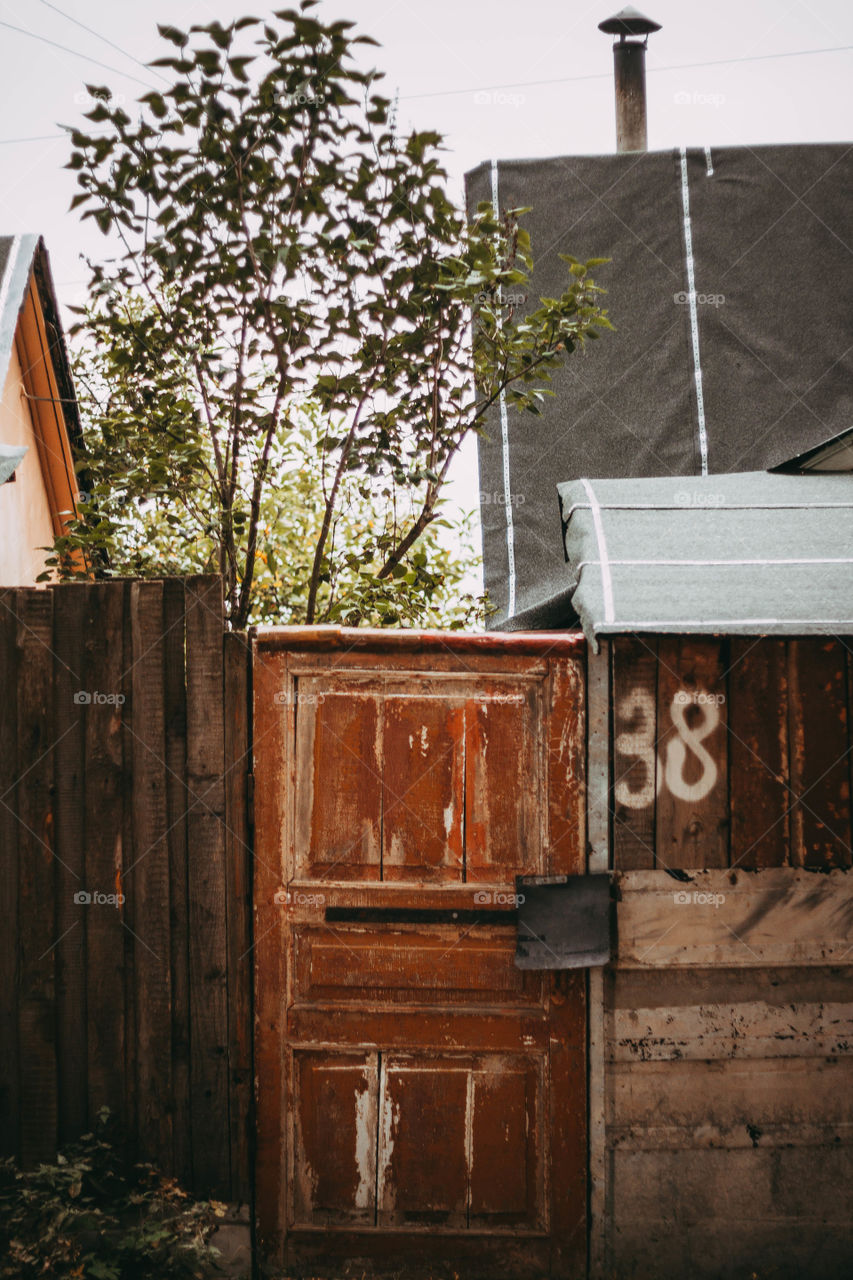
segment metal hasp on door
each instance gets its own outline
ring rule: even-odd
[[[574,969],[605,965],[610,961],[612,916],[609,874],[563,877],[545,884],[538,878],[518,877],[517,882],[518,928],[515,964],[522,969]]]
[[[517,876],[576,876],[584,871],[584,646],[577,637],[320,630],[261,630],[254,640],[255,914],[257,1144],[256,1191],[260,1251],[290,1274],[383,1274],[523,1280],[572,1280],[585,1274],[587,1236],[585,990],[584,972],[523,971],[516,967]]]

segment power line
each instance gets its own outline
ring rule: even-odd
[[[0,145],[9,145],[39,141],[43,141],[63,139],[68,139],[69,135],[68,131],[49,135],[41,135],[0,139]],[[106,136],[106,131],[94,131],[91,136]]]
[[[54,140],[68,136],[68,134],[59,134],[31,136],[27,137],[0,139],[0,145],[8,145],[20,143],[26,143],[38,141]]]
[[[130,73],[121,71],[90,56],[51,40],[39,34],[1,20],[0,26],[18,33],[22,34],[51,46],[73,56],[83,59],[113,73],[135,81],[145,87],[151,89],[151,85]]]
[[[463,95],[471,93],[495,91],[518,88],[527,88],[612,78],[612,71],[577,76],[563,77],[526,82],[515,82],[496,85],[488,85],[452,90],[431,92],[409,95],[402,95],[400,101]],[[852,50],[853,46],[839,46],[827,48],[793,51],[728,59],[653,67],[647,67],[647,72],[666,72],[687,69],[738,64],[757,61],[832,53]]]
[[[81,29],[94,36],[113,49],[133,61],[138,65],[158,76],[164,83],[168,83],[167,79],[155,69],[148,66],[134,55],[99,32],[83,23],[48,0],[40,0],[41,3]]]

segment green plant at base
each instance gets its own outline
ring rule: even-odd
[[[42,1164],[30,1171],[21,1171],[12,1159],[0,1162],[0,1274],[6,1280],[30,1280],[48,1276],[63,1280],[200,1280],[222,1274],[217,1267],[219,1253],[209,1242],[225,1213],[225,1206],[215,1201],[197,1202],[173,1180],[157,1172],[150,1164],[129,1164],[107,1138],[107,1113],[103,1111],[97,1134],[87,1134],[58,1155],[56,1164]]]

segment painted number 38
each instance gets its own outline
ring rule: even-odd
[[[620,719],[636,726],[629,732],[622,732],[615,739],[616,751],[623,755],[635,757],[645,767],[642,787],[631,786],[625,776],[616,783],[614,794],[617,803],[629,809],[642,809],[650,804],[664,785],[679,800],[695,803],[701,801],[713,789],[718,777],[718,766],[703,744],[718,726],[720,719],[719,700],[712,695],[693,695],[683,691],[676,692],[668,711],[676,733],[667,744],[658,764],[655,749],[655,701],[648,691],[636,687],[618,706]],[[695,756],[702,772],[695,780],[688,782],[684,775],[688,751]],[[695,705],[701,714],[700,722],[691,726],[687,723],[687,708]]]

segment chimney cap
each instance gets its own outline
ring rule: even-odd
[[[661,29],[661,25],[646,16],[632,6],[627,6],[618,13],[598,24],[600,30],[609,34],[620,35],[623,39],[627,35],[647,35]]]

